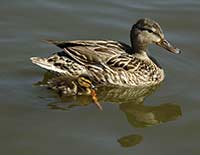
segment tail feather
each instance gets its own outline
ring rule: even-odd
[[[56,72],[60,73],[64,73],[67,72],[55,66],[53,65],[55,64],[49,63],[47,58],[33,57],[30,58],[32,62],[33,63],[45,69]]]

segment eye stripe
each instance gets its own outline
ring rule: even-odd
[[[143,31],[147,31],[151,33],[153,33],[155,32],[150,29],[144,28],[138,28],[138,29]]]
[[[86,79],[83,77],[81,77],[81,79],[82,81],[87,83],[90,84],[91,84],[91,81]]]
[[[153,31],[150,29],[137,27],[139,30],[144,31],[148,31],[149,33],[153,33],[153,34],[158,36],[158,37],[162,38],[159,33],[157,33]]]

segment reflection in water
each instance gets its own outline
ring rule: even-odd
[[[136,105],[138,104],[131,104],[125,103],[120,105],[120,108],[126,115],[128,122],[135,127],[139,128],[143,128],[145,127],[154,125],[170,121],[178,119],[176,118],[180,116],[181,116],[181,109],[179,105],[170,103],[166,104],[162,104],[158,106],[147,106],[142,104]]]
[[[145,105],[144,102],[145,98],[153,93],[160,86],[146,87],[136,87],[132,88],[116,87],[102,87],[97,87],[97,96],[100,103],[111,103],[119,105],[120,110],[125,114],[128,121],[133,127],[139,128],[143,128],[175,120],[181,116],[181,109],[179,105],[174,103],[163,103],[157,106],[153,106],[149,104]],[[92,103],[92,100],[90,96],[59,96],[60,102],[52,103],[48,104],[49,108],[53,109],[68,110],[75,107],[79,106],[86,106]],[[121,146],[126,147],[130,147],[140,143],[143,139],[141,135],[133,134],[128,136],[124,136],[118,139]],[[45,85],[45,84],[49,78],[49,74],[45,74],[43,81],[36,83],[39,85]]]
[[[143,137],[140,135],[127,135],[129,136],[120,137],[122,138],[118,139],[118,141],[122,147],[132,147],[138,144],[142,141]]]
[[[124,112],[129,123],[134,127],[139,128],[143,128],[170,121],[175,120],[180,116],[181,116],[181,108],[178,104],[172,103],[165,103],[155,106],[153,106],[149,104],[145,105],[144,102],[145,98],[150,95],[155,91],[158,86],[157,87],[153,87],[127,88],[100,88],[98,91],[98,95],[100,102],[108,102],[115,103],[119,104],[120,110]],[[132,147],[142,142],[143,138],[141,135],[134,134],[132,135],[124,136],[118,139],[118,141],[123,148]]]

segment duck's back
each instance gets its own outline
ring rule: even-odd
[[[124,43],[118,41],[106,40],[86,40],[64,41],[59,41],[47,40],[48,43],[50,43],[54,44],[62,49],[63,49],[63,51],[55,53],[49,57],[47,58],[33,57],[31,58],[32,62],[40,66],[41,67],[46,69],[52,71],[62,74],[68,74],[72,76],[77,76],[81,74],[85,74],[89,73],[87,67],[91,65],[101,66],[104,63],[111,57],[117,55],[119,55],[123,53],[130,53],[132,52],[132,48]]]

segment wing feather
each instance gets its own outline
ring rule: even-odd
[[[132,52],[132,48],[124,43],[118,41],[106,40],[85,40],[65,41],[61,41],[49,40],[45,40],[49,43],[54,44],[59,47],[63,49],[68,55],[79,63],[84,64],[101,64],[105,62],[113,56],[118,55],[125,53],[130,53]]]

